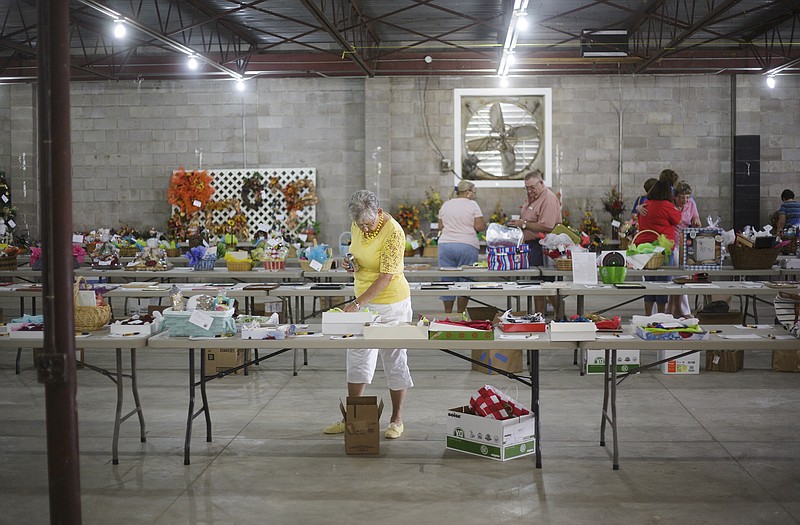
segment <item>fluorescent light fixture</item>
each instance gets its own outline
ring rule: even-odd
[[[771,75],[767,77],[766,82],[767,86],[771,89],[774,89],[776,85],[776,81],[774,76]]]
[[[518,17],[517,24],[517,29],[521,31],[526,31],[529,26],[527,18],[528,17],[523,14]]]
[[[527,22],[526,18],[527,12],[528,0],[515,0],[504,42],[502,54],[497,73],[500,77],[508,74],[510,65],[514,62],[513,54],[518,42],[519,31],[527,27]]]
[[[243,79],[241,78],[240,78],[236,80],[236,89],[239,91],[244,91],[245,89],[245,84]]]
[[[194,70],[198,69],[198,62],[195,56],[194,55],[190,55],[188,59],[187,65],[189,69]]]
[[[126,33],[126,28],[122,21],[122,20],[117,19],[119,20],[115,20],[114,35],[117,39],[120,39],[124,37]]]

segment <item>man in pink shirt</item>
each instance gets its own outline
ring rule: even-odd
[[[524,242],[530,246],[529,262],[531,266],[544,266],[542,247],[539,243],[539,235],[551,232],[555,225],[561,222],[562,211],[560,202],[555,194],[545,186],[543,174],[538,170],[533,170],[525,176],[524,182],[527,195],[527,200],[521,208],[520,219],[510,221],[509,225],[521,228],[524,234]],[[538,312],[544,313],[545,303],[543,298],[535,297],[535,307]]]

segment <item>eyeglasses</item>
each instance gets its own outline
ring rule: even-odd
[[[537,187],[541,185],[542,186],[544,185],[544,181],[540,180],[539,180],[531,184],[525,184],[526,189],[532,189]]]

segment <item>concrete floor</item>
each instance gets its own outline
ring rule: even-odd
[[[192,441],[192,465],[183,466],[182,450],[187,404],[186,354],[178,351],[143,351],[139,353],[140,390],[147,427],[147,443],[140,443],[135,419],[123,424],[119,466],[110,464],[115,387],[107,378],[88,370],[78,370],[83,524],[323,524],[349,521],[406,523],[677,524],[800,524],[800,374],[772,373],[769,354],[746,352],[744,370],[735,374],[712,372],[677,377],[649,371],[624,382],[619,394],[621,470],[612,471],[609,450],[598,446],[602,385],[601,376],[579,376],[570,353],[543,354],[541,388],[543,469],[535,469],[532,457],[502,463],[444,450],[445,410],[468,402],[470,394],[486,382],[516,391],[510,380],[469,370],[469,365],[437,352],[412,352],[409,360],[416,385],[407,396],[404,437],[394,441],[382,440],[379,457],[346,457],[341,436],[324,436],[320,429],[337,418],[339,397],[344,396],[344,356],[331,351],[311,352],[309,365],[293,378],[291,353],[265,362],[248,376],[230,376],[209,385],[214,442],[206,443],[201,424]],[[36,382],[29,349],[25,350],[22,375],[14,375],[14,351],[0,352],[0,524],[49,524],[43,387]],[[112,367],[113,354],[93,351],[85,357],[94,364]],[[367,393],[389,398],[381,371]],[[520,385],[519,399],[529,401],[529,392]],[[655,360],[655,352],[642,352],[643,361]]]

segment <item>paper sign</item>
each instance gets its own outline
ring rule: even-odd
[[[194,200],[193,202],[193,206],[198,207],[196,208],[201,208],[203,203],[198,200]]]
[[[597,277],[596,254],[589,252],[582,253],[572,253],[572,276],[574,284],[597,284]]]
[[[660,253],[664,251],[664,248],[660,246],[655,246],[653,250],[653,253]]]
[[[7,221],[7,225],[12,229],[16,227],[16,225],[14,221],[10,219]]]
[[[260,223],[258,226],[257,231],[269,232],[270,231],[270,227],[266,224],[264,223]]]
[[[298,236],[301,240],[302,242],[306,242],[307,238],[308,238],[307,234],[303,233],[298,234]]]
[[[210,328],[213,322],[213,318],[209,315],[200,310],[194,310],[190,316],[189,322],[206,330]]]
[[[411,241],[410,245],[413,250],[417,250],[419,247],[420,246],[418,241]]]
[[[622,224],[617,220],[612,220],[611,222],[611,226],[617,228]]]
[[[309,265],[312,269],[316,271],[320,271],[322,269],[323,265],[323,264],[318,261],[314,260],[312,260],[309,264]]]
[[[84,239],[84,236],[79,234],[73,234],[72,238],[72,242],[78,244],[83,243]]]
[[[261,192],[261,196],[262,200],[266,200],[267,198],[267,194],[266,190],[262,190]],[[266,231],[265,229],[264,231]]]
[[[1,198],[4,203],[8,203],[8,197],[4,194],[2,194]]]
[[[271,247],[281,244],[282,241],[278,239],[270,238],[265,242]]]

